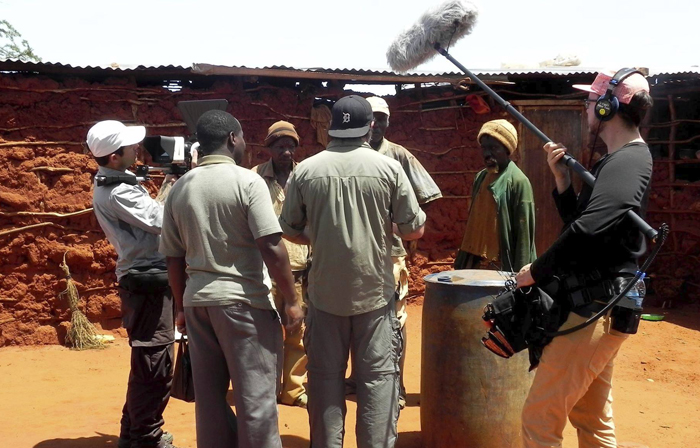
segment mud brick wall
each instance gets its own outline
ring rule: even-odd
[[[652,188],[647,216],[650,223],[656,226],[665,221],[671,227],[671,234],[654,264],[650,287],[656,303],[677,304],[681,302],[697,302],[700,295],[700,224],[700,135],[700,86],[692,87],[686,86],[681,94],[665,95],[652,91],[655,101],[649,126],[646,130],[646,140],[649,144],[654,161]]]

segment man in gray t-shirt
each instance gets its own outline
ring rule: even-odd
[[[186,174],[174,185],[165,204],[160,250],[167,258],[168,273],[176,304],[176,323],[180,331],[188,333],[196,400],[196,426],[198,447],[235,446],[242,448],[281,448],[276,400],[282,359],[282,328],[271,298],[269,272],[284,296],[289,331],[298,328],[304,314],[296,302],[294,283],[287,254],[267,187],[259,175],[236,165],[246,148],[240,123],[231,115],[222,111],[207,111],[196,124],[201,157],[197,167]],[[226,398],[229,381],[233,383],[234,401],[238,415],[238,425]]]
[[[357,384],[358,415],[356,432],[359,446],[392,448],[396,440],[399,405],[398,363],[401,346],[400,325],[395,313],[395,286],[391,253],[393,232],[408,240],[421,238],[426,217],[420,209],[411,185],[399,163],[374,151],[366,142],[373,119],[371,105],[362,97],[351,95],[334,104],[329,135],[334,138],[326,150],[300,163],[289,182],[280,222],[286,238],[298,243],[312,245],[314,254],[309,280],[309,302],[304,341],[308,358],[308,404],[312,446],[342,447],[345,414],[344,379],[349,352],[352,351]]]

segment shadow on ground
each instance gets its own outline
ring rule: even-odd
[[[695,304],[679,303],[676,307],[668,309],[650,307],[644,306],[644,313],[657,314],[663,315],[665,321],[696,331],[700,330],[700,304]]]
[[[412,432],[400,432],[395,448],[421,448],[422,444],[421,433],[417,430]],[[292,435],[282,435],[281,438],[283,448],[310,448],[310,443],[308,439]]]
[[[421,448],[422,444],[421,431],[410,431],[408,432],[399,432],[398,440],[394,448]]]
[[[66,438],[45,440],[35,445],[33,448],[116,448],[118,444],[118,436],[96,433],[96,436],[75,438],[71,439]]]
[[[283,448],[309,448],[310,444],[308,439],[293,435],[281,435],[282,444]]]

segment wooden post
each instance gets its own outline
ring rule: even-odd
[[[668,147],[669,167],[669,180],[671,185],[670,192],[670,205],[672,210],[675,210],[674,195],[674,185],[676,181],[675,176],[675,144],[677,127],[676,118],[676,113],[673,95],[669,94],[667,97],[669,105],[670,120],[672,124],[670,131]],[[675,214],[671,214],[671,234],[673,246],[673,250],[675,253],[678,249],[677,235],[673,230],[675,227]]]

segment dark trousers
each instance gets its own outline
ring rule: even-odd
[[[164,423],[163,414],[170,397],[174,354],[173,343],[161,346],[149,347],[132,347],[131,354],[131,369],[129,375],[126,399],[122,412],[120,438],[130,440],[132,448],[151,447],[157,447],[163,432],[161,428]]]
[[[162,277],[148,273],[127,274],[121,278],[119,284],[119,291],[122,304],[123,324],[128,333],[131,350],[130,370],[125,404],[122,411],[120,439],[129,441],[132,448],[157,447],[163,432],[161,428],[164,424],[163,413],[170,397],[174,359],[174,319],[172,295],[167,285],[162,287]]]

